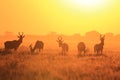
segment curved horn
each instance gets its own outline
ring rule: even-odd
[[[20,33],[19,31],[17,37],[20,38]]]
[[[18,32],[18,35],[20,35],[20,32]]]
[[[22,37],[24,33],[22,31]]]
[[[59,35],[58,40],[62,40],[62,37],[60,36]]]
[[[105,35],[103,35],[103,38],[105,38]]]
[[[100,38],[102,38],[102,34],[100,34]]]

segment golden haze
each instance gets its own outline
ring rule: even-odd
[[[20,31],[21,32],[22,31],[28,34],[38,34],[36,35],[42,34],[46,34],[52,31],[53,31],[64,34],[70,35],[75,33],[79,33],[84,35],[87,32],[93,30],[99,31],[101,33],[111,32],[115,34],[117,34],[119,33],[119,29],[120,23],[119,24],[120,18],[120,1],[118,0],[106,0],[97,6],[95,5],[99,3],[93,0],[89,3],[86,3],[87,0],[85,0],[81,5],[81,2],[78,2],[77,6],[76,4],[78,0],[65,0],[67,1],[61,0],[19,0],[21,1],[15,0],[1,0],[0,3],[0,34],[3,34],[4,32],[9,31],[16,33]],[[86,4],[89,4],[89,6],[86,6]],[[99,1],[101,1],[100,0],[96,0]]]

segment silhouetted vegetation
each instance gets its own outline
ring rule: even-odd
[[[99,43],[99,33],[92,31],[93,32],[89,32],[84,36],[82,36],[78,34],[70,36],[62,35],[58,38],[58,34],[54,33],[55,34],[42,35],[36,36],[38,35],[26,35],[26,37],[22,43],[21,47],[20,45],[17,51],[12,50],[14,51],[7,52],[4,49],[4,40],[9,40],[16,38],[13,34],[8,36],[9,35],[0,36],[1,37],[0,48],[1,46],[0,53],[1,54],[12,53],[14,54],[0,55],[0,80],[119,80],[120,78],[119,73],[120,75],[120,53],[120,48],[119,50],[120,44],[120,36],[118,35],[114,35],[110,33],[105,34],[105,46],[104,43],[104,36],[101,36],[101,41],[99,45],[103,46],[104,44],[104,52],[100,55],[95,55],[93,50],[94,44]],[[59,42],[61,40],[62,44],[60,47],[63,45],[63,40],[62,37],[66,40],[69,45],[69,54],[66,55],[68,56],[59,55],[59,49],[58,44],[55,42],[57,37]],[[40,54],[34,54],[36,55],[31,54],[37,49],[42,49],[42,46],[38,45],[38,42],[34,40],[39,40],[44,41],[45,44],[44,49],[44,55]],[[80,49],[80,55],[82,50],[84,54],[87,48],[89,50],[85,56],[80,56],[79,58],[77,57],[78,53],[78,49]],[[31,43],[35,43],[34,47],[30,49],[34,51],[32,52],[29,52],[29,46]],[[98,53],[100,50],[100,53],[103,48],[103,47],[98,49]],[[81,46],[78,48],[75,46],[77,45]],[[94,36],[91,35],[95,32]],[[13,47],[9,50],[14,49]],[[80,42],[80,45],[77,43]],[[63,46],[62,48],[64,51]]]

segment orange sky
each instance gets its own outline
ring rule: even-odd
[[[92,30],[96,30],[100,32],[101,33],[112,32],[115,34],[116,34],[120,33],[119,31],[120,21],[120,1],[118,0],[99,0],[95,2],[95,0],[86,0],[82,1],[84,0],[0,0],[0,34],[2,34],[7,31],[10,31],[15,33],[22,32],[26,33],[27,34],[38,34],[36,35],[42,34],[46,34],[52,31],[53,31],[64,34],[70,35],[76,33],[84,34],[85,33]]]

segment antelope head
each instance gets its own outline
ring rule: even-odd
[[[25,36],[23,32],[22,33],[21,35],[19,31],[18,36],[19,40],[22,42],[22,40]]]
[[[34,52],[34,48],[33,50],[32,45],[31,43],[29,46],[31,52]]]
[[[105,35],[102,36],[100,33],[100,40],[103,41],[104,41],[105,37]]]
[[[57,42],[59,43],[59,47],[61,47],[63,43],[63,40],[61,36],[59,36]]]

